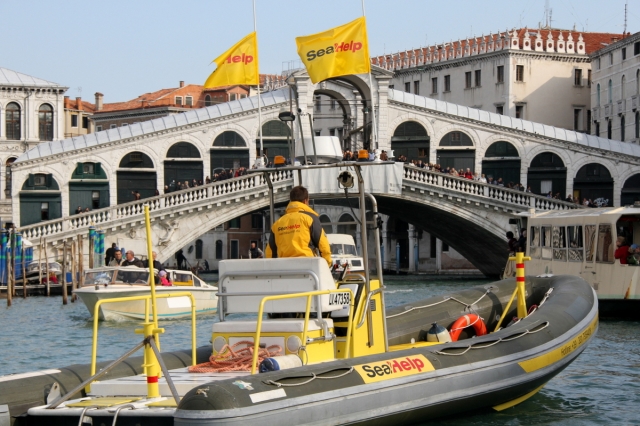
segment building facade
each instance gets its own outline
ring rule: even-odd
[[[640,31],[591,54],[593,84],[591,97],[593,125],[591,134],[617,140],[636,143],[640,143]]]
[[[596,33],[580,33],[573,31],[547,28],[535,29],[521,28],[480,37],[452,42],[399,53],[374,57],[371,62],[395,73],[390,84],[394,89],[491,112],[581,132],[590,132],[590,115],[591,60],[589,55],[601,47],[603,43],[612,43],[622,38],[622,34]]]
[[[83,101],[79,96],[74,100],[70,100],[69,96],[65,96],[64,99],[65,125],[65,138],[68,138],[83,135],[94,132],[93,125],[90,119],[95,109],[95,105],[86,101]]]
[[[11,203],[12,192],[11,171],[10,166],[20,154],[43,142],[62,139],[65,135],[64,94],[68,89],[67,87],[5,68],[0,67],[0,188],[0,219],[4,222],[13,222]],[[42,200],[43,206],[47,202]]]

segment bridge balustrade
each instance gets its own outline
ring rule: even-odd
[[[263,174],[250,174],[244,176],[204,185],[127,203],[116,205],[86,213],[60,218],[19,228],[25,238],[30,239],[51,236],[76,229],[82,229],[91,226],[101,225],[118,220],[144,215],[144,206],[148,204],[150,212],[158,211],[173,207],[179,207],[192,208],[194,203],[217,198],[247,190],[262,188],[267,191],[267,184]],[[270,173],[270,178],[274,184],[281,182],[292,180],[292,172],[275,170]]]
[[[418,168],[414,166],[406,165],[404,168],[404,179],[436,186],[457,192],[475,196],[484,197],[504,202],[521,206],[524,208],[533,208],[541,210],[563,210],[579,208],[584,208],[584,206],[568,202],[495,185],[483,183],[434,171]]]
[[[171,211],[176,212],[192,209],[197,206],[215,200],[220,201],[233,194],[267,191],[267,184],[262,174],[251,174],[243,176],[145,199],[117,205],[89,212],[38,223],[20,228],[24,238],[28,239],[80,232],[90,226],[115,226],[116,221],[123,225],[128,222],[134,222],[144,214],[144,206],[148,205],[151,212]],[[584,208],[584,206],[529,193],[470,180],[416,167],[412,165],[404,165],[403,184],[419,183],[472,197],[491,199],[523,210],[533,208],[540,210],[562,210],[578,208]],[[270,174],[273,184],[286,183],[290,184],[293,180],[293,173],[289,171],[273,170]]]

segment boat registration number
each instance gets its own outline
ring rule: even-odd
[[[350,298],[351,294],[346,292],[342,292],[344,293],[333,293],[329,294],[329,305],[349,305],[351,300]]]

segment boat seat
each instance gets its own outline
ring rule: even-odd
[[[262,322],[262,326],[261,333],[276,333],[280,332],[289,333],[302,333],[304,330],[304,319],[276,319],[274,320],[266,320]],[[236,320],[213,323],[213,333],[220,334],[225,334],[229,335],[235,333],[255,333],[257,322],[254,320],[243,320],[235,321]],[[316,319],[310,319],[308,325],[307,331],[317,331],[322,330],[322,324],[320,320]],[[333,327],[333,321],[327,317],[324,321],[329,329]]]
[[[229,260],[219,261],[219,279],[218,286],[219,290],[220,308],[224,314],[233,313],[254,313],[258,311],[261,300],[266,296],[308,292],[319,290],[336,290],[336,285],[325,259],[317,257]],[[264,313],[281,313],[306,312],[306,298],[300,298],[271,301],[265,304]],[[321,313],[344,309],[342,305],[332,304],[329,295],[314,296],[311,300],[311,312]]]

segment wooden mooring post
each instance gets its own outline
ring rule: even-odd
[[[49,268],[48,257],[46,239],[45,237],[43,246],[44,248],[44,259],[46,275],[46,294],[48,298],[50,295],[50,289]]]
[[[9,308],[12,304],[12,291],[13,271],[12,262],[13,256],[11,253],[7,258],[7,265],[6,269],[7,271],[7,305]],[[11,243],[11,233],[9,233],[8,245],[12,244]]]
[[[79,235],[78,236],[78,258],[79,262],[78,266],[79,280],[79,284],[78,284],[80,288],[84,286],[84,281],[83,250],[83,235],[81,234]]]
[[[67,254],[67,243],[66,239],[63,243],[62,267],[62,277],[61,281],[62,285],[62,299],[63,305],[68,305],[67,284],[66,274]]]
[[[42,257],[44,248],[43,243],[43,239],[41,236],[40,241],[40,246],[38,252],[38,271],[39,275],[38,284],[42,284]]]
[[[23,298],[26,299],[28,290],[27,287],[26,269],[25,252],[24,245],[23,243],[22,250],[22,272],[23,292]]]
[[[76,246],[76,242],[72,240],[71,245],[71,261],[72,283],[72,297],[70,301],[75,302],[77,298],[75,291],[77,288],[77,269],[76,256],[77,252]]]

